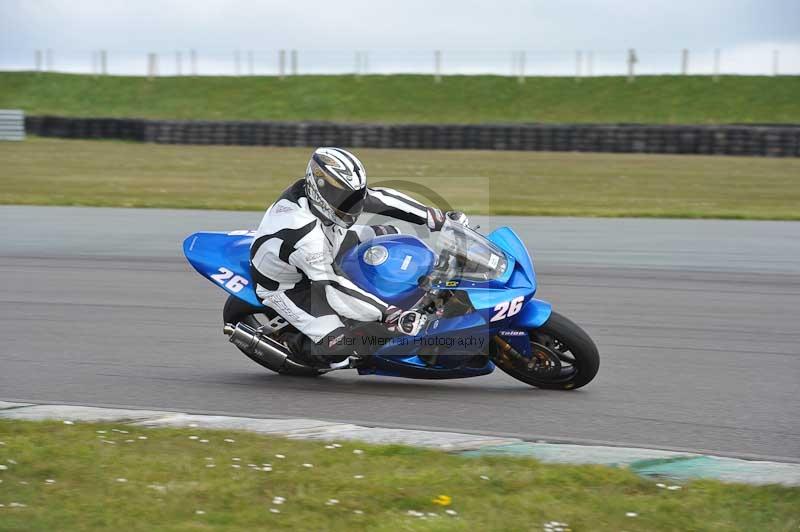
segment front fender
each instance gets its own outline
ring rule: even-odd
[[[513,322],[513,327],[523,329],[540,328],[549,318],[552,311],[552,305],[548,302],[534,298],[531,298],[523,307],[519,313],[515,318]]]

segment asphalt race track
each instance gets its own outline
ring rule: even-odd
[[[493,225],[512,224],[533,251],[540,285],[538,295],[585,327],[601,349],[601,370],[595,381],[581,391],[559,392],[536,390],[499,372],[481,378],[441,382],[364,377],[345,371],[312,380],[275,376],[240,355],[221,333],[221,310],[226,294],[196,274],[183,259],[179,242],[192,231],[241,229],[258,225],[260,213],[21,207],[0,207],[0,337],[0,400],[127,406],[267,417],[307,417],[389,426],[422,427],[518,436],[556,441],[598,442],[800,461],[800,223],[768,222],[527,218],[493,218]]]

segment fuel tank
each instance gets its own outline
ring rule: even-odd
[[[387,303],[404,308],[416,302],[423,294],[418,285],[419,278],[430,273],[435,264],[436,255],[423,241],[416,237],[408,235],[384,235],[355,246],[343,254],[337,264],[344,275],[360,288],[377,296]]]

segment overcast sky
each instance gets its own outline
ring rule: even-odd
[[[676,63],[672,54],[685,47],[700,54],[720,47],[724,52],[723,66],[729,71],[746,70],[762,60],[765,73],[771,69],[771,49],[781,49],[781,64],[800,71],[800,0],[434,0],[340,0],[335,2],[319,0],[0,0],[0,67],[9,68],[21,62],[32,63],[32,50],[53,48],[57,65],[66,68],[77,61],[85,65],[90,50],[105,49],[121,58],[150,51],[164,53],[195,48],[207,64],[231,62],[232,49],[256,50],[266,69],[267,51],[293,47],[301,50],[301,66],[326,62],[320,51],[336,51],[352,65],[352,49],[371,50],[370,65],[376,71],[391,57],[402,63],[400,50],[445,50],[445,68],[448,56],[470,63],[469,56],[455,51],[492,50],[506,58],[510,49],[530,50],[529,63],[535,64],[538,51],[564,51],[565,68],[574,70],[574,50],[595,50],[598,70],[604,57],[632,48],[642,51],[642,69],[657,61]],[[408,55],[408,62],[422,62],[428,69],[429,55]],[[547,63],[547,54],[541,53],[541,63]]]

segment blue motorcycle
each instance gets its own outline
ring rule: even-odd
[[[540,388],[569,390],[587,385],[595,376],[599,367],[599,353],[592,339],[576,324],[552,310],[550,303],[534,298],[537,285],[532,260],[523,243],[510,227],[501,227],[485,237],[469,227],[447,220],[431,245],[412,235],[383,235],[341,252],[335,267],[359,287],[400,308],[419,310],[428,317],[424,330],[417,336],[356,335],[363,345],[353,345],[354,357],[325,369],[304,363],[301,354],[292,352],[285,338],[298,332],[275,311],[259,302],[250,273],[249,252],[253,231],[197,232],[183,242],[184,255],[198,272],[230,294],[223,311],[223,331],[240,350],[259,365],[282,374],[312,376],[343,369],[355,369],[361,374],[426,379],[444,379],[474,377],[491,373],[496,366],[518,380]]]

